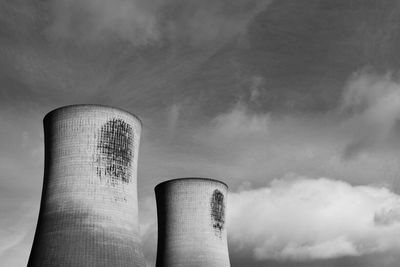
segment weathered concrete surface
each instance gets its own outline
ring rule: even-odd
[[[157,203],[158,221],[158,232],[157,267],[229,267],[230,265],[227,242],[227,234],[225,217],[227,200],[227,186],[223,183],[216,180],[204,178],[185,178],[166,181],[156,186],[155,190]]]
[[[137,181],[137,164],[141,126],[141,122],[134,116],[124,111],[113,108],[93,105],[77,105],[64,107],[50,112],[44,119],[45,143],[45,166],[43,190],[39,217],[34,241],[28,266],[128,266],[145,266],[141,245],[138,226]]]

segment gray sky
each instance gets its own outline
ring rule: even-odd
[[[6,266],[25,266],[32,243],[39,208],[43,170],[43,142],[42,119],[47,112],[59,106],[80,103],[104,104],[123,108],[141,117],[144,123],[139,160],[139,190],[141,230],[147,260],[151,265],[155,259],[156,243],[154,185],[171,177],[204,176],[223,180],[230,185],[228,229],[232,266],[313,267],[399,266],[400,259],[400,187],[398,176],[400,169],[400,80],[400,7],[398,1],[360,0],[276,0],[195,1],[189,0],[93,0],[43,1],[3,0],[0,5],[0,261]]]

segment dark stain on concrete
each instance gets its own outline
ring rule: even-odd
[[[217,189],[215,189],[212,195],[210,203],[211,207],[211,213],[212,225],[214,229],[216,235],[220,237],[221,238],[222,231],[224,227],[225,221],[225,210],[224,195]]]
[[[133,154],[132,148],[133,138],[133,131],[131,126],[120,119],[113,119],[110,120],[102,126],[99,132],[99,137],[97,145],[98,156],[97,157],[97,174],[100,179],[107,178],[111,185],[115,185],[120,181],[125,183],[129,183],[131,179],[131,165]]]

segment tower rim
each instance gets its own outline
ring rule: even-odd
[[[126,114],[133,117],[140,123],[141,127],[143,127],[143,123],[141,118],[137,115],[126,110],[121,108],[117,108],[112,106],[100,104],[70,104],[53,109],[46,113],[46,114],[43,119],[43,121],[45,121],[53,114],[62,110],[64,110],[74,108],[82,108],[86,107],[99,108],[111,110],[115,110]]]
[[[206,177],[182,177],[178,178],[175,178],[163,181],[157,184],[154,188],[155,191],[167,184],[172,183],[179,181],[197,181],[209,181],[218,183],[224,185],[228,190],[229,186],[226,183],[220,180]]]

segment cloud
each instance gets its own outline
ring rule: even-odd
[[[228,231],[231,254],[240,253],[249,249],[257,260],[305,260],[326,259],[347,256],[358,256],[366,254],[400,250],[400,243],[396,237],[400,234],[400,218],[398,214],[400,207],[400,196],[395,194],[384,188],[369,186],[353,186],[345,182],[332,180],[326,178],[314,179],[296,176],[289,179],[282,179],[274,180],[269,186],[229,194]]]
[[[230,138],[235,138],[239,137],[243,138],[247,138],[253,135],[267,135],[270,122],[271,119],[268,113],[255,114],[250,112],[244,104],[238,103],[230,112],[224,113],[219,115],[215,117],[211,123],[214,127],[215,134],[221,135]]]
[[[175,153],[168,157],[178,163],[176,168],[187,170],[184,174],[196,173],[196,175],[214,177],[229,181],[231,188],[236,188],[246,181],[250,181],[253,187],[261,186],[276,177],[281,177],[290,172],[297,173],[311,177],[333,177],[357,184],[384,184],[396,187],[400,166],[398,162],[399,153],[395,145],[385,147],[378,143],[375,150],[369,151],[350,161],[343,159],[343,149],[357,136],[352,133],[357,129],[352,123],[346,124],[348,117],[340,117],[336,113],[311,115],[293,114],[282,115],[271,112],[266,113],[251,110],[246,103],[240,102],[229,110],[218,115],[202,126],[193,129],[181,134],[192,137],[188,140],[180,136],[180,150],[183,154]],[[181,113],[187,113],[184,108]]]
[[[259,0],[250,2],[241,0],[230,3],[223,1],[191,1],[171,0],[167,1],[153,0],[149,1],[141,0],[119,0],[111,2],[104,0],[71,0],[67,1],[55,1],[51,3],[52,21],[46,32],[50,37],[58,39],[73,39],[85,42],[94,42],[116,38],[129,41],[136,45],[154,44],[156,42],[164,40],[175,41],[186,41],[190,44],[203,44],[212,41],[223,40],[225,41],[244,32],[248,23],[256,13],[263,10],[268,4],[270,0]]]
[[[156,261],[157,245],[157,223],[156,219],[157,215],[155,198],[148,196],[141,199],[140,204],[140,212],[139,216],[140,226],[140,231],[141,235],[143,252],[145,257],[147,267],[148,266],[155,266]]]
[[[250,97],[250,101],[253,103],[258,103],[258,100],[261,94],[260,90],[261,91],[265,85],[265,81],[266,82],[264,77],[257,75],[251,77]]]
[[[168,119],[167,117],[168,127],[167,125],[169,135],[172,136],[177,126],[177,124],[179,120],[180,115],[181,105],[175,103],[175,104],[169,107],[168,112]]]
[[[163,31],[167,37],[180,40],[186,40],[192,44],[205,44],[211,41],[225,41],[244,33],[247,29],[247,25],[254,16],[259,12],[264,10],[271,1],[269,0],[258,0],[250,2],[243,0],[232,2],[206,0],[208,1],[195,1],[175,0],[167,2],[162,12]]]
[[[146,1],[134,0],[119,0],[111,2],[104,0],[85,0],[81,1],[71,0],[66,1],[55,1],[51,4],[53,19],[52,23],[47,29],[47,34],[52,37],[59,38],[75,38],[80,41],[91,41],[95,42],[105,38],[107,39],[113,36],[125,39],[139,45],[148,43],[158,39],[159,33],[156,24],[157,23],[153,3],[146,3]]]
[[[352,75],[346,85],[340,109],[345,115],[350,115],[343,125],[349,132],[352,137],[352,139],[346,147],[344,153],[345,158],[351,158],[356,155],[365,150],[386,142],[392,137],[395,132],[397,124],[400,118],[400,84],[393,73],[389,73],[381,75],[370,70],[364,69]]]
[[[30,203],[26,202],[18,205],[15,209],[6,212],[6,207],[11,205],[8,203],[2,203],[0,206],[0,210],[8,214],[0,219],[0,226],[1,224],[0,233],[1,238],[0,241],[0,257],[4,266],[21,266],[26,265],[27,259],[29,255],[33,237],[34,226],[31,222],[36,222],[37,214],[38,210]]]

